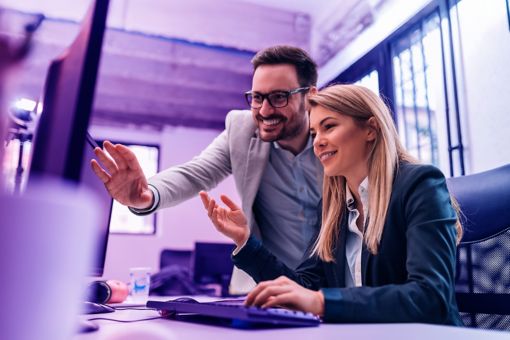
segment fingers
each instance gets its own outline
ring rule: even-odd
[[[126,161],[122,155],[117,151],[117,147],[112,144],[112,143],[108,141],[104,141],[103,145],[106,150],[111,156],[114,159],[119,170],[125,170],[128,166]]]
[[[117,172],[118,169],[116,164],[113,159],[108,156],[104,150],[98,147],[94,148],[94,152],[96,156],[106,169],[108,173],[112,175]]]
[[[124,160],[126,168],[128,168],[132,170],[139,171],[143,173],[143,171],[140,166],[135,154],[127,147],[121,144],[118,144],[114,146],[118,156]]]
[[[260,282],[247,296],[245,303],[247,305],[261,305],[255,303],[261,301],[259,296],[263,296],[265,290],[270,288],[274,286],[281,286],[286,285],[292,282],[291,280],[283,276],[281,276],[276,279]]]
[[[225,195],[221,195],[220,197],[224,204],[232,210],[234,211],[236,210],[240,210],[240,206],[239,208],[229,197]]]
[[[275,305],[274,300],[278,298],[278,296],[282,294],[287,293],[292,289],[287,285],[270,285],[263,290],[254,298],[253,303],[254,306],[259,306],[263,307],[267,305]]]
[[[264,308],[269,308],[279,306],[285,306],[289,308],[289,309],[293,309],[291,306],[295,305],[296,300],[296,296],[292,290],[290,290],[274,296],[270,296],[267,300],[261,307]]]
[[[99,178],[104,184],[108,183],[108,182],[111,178],[106,171],[101,168],[101,167],[95,159],[92,159],[90,163],[93,171]]]
[[[207,211],[209,204],[209,195],[204,191],[200,191],[199,194],[200,197],[204,207]]]
[[[210,199],[209,204],[207,209],[208,211],[208,215],[211,219],[212,218],[213,212],[216,206],[216,201],[215,203],[214,199]]]
[[[277,306],[284,306],[288,308],[300,310],[305,310],[301,304],[303,303],[303,297],[307,300],[309,300],[310,294],[316,294],[315,292],[307,290],[295,282],[284,276],[281,276],[276,279],[262,282],[257,285],[248,295],[245,301],[245,305],[250,305],[259,306],[263,308],[267,308]],[[313,301],[311,305],[315,304]]]

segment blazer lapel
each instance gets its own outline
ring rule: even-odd
[[[346,234],[348,219],[347,220],[348,212],[345,208],[339,227],[340,229],[337,244],[335,248],[335,258],[336,262],[331,266],[332,270],[333,282],[330,283],[330,286],[335,287],[345,287],[345,281],[346,255],[345,257],[346,249]]]

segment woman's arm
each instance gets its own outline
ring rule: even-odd
[[[246,272],[258,282],[275,279],[281,276],[285,276],[300,284],[302,286],[313,290],[317,290],[325,284],[323,269],[322,264],[316,256],[309,257],[310,251],[306,252],[304,262],[295,270],[288,267],[264,247],[262,243],[253,236],[250,236],[250,232],[246,218],[240,208],[226,196],[222,195],[221,199],[226,206],[225,208],[218,205],[214,199],[209,197],[206,192],[199,192],[204,206],[212,222],[218,231],[233,240],[237,247],[232,258],[235,265]],[[316,239],[312,236],[312,242]]]

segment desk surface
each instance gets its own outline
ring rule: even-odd
[[[384,340],[404,339],[425,340],[457,339],[470,340],[494,340],[501,339],[510,340],[510,332],[487,331],[456,327],[419,324],[322,324],[318,327],[277,329],[263,329],[247,330],[164,319],[153,320],[130,323],[125,323],[103,320],[93,321],[101,327],[95,332],[75,335],[74,340],[100,339],[117,340],[143,339],[148,340],[173,340],[181,339],[198,340],[229,339],[236,340],[265,339],[274,338],[298,340],[307,339],[323,340],[327,339]],[[155,310],[121,310],[114,313],[81,316],[85,319],[106,318],[120,320],[135,320],[160,316]]]

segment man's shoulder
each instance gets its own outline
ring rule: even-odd
[[[251,138],[254,134],[257,128],[253,120],[252,116],[251,111],[247,110],[232,110],[227,114],[225,122],[226,128],[229,134],[241,135],[250,137]]]
[[[252,124],[254,126],[252,115],[251,111],[247,110],[232,110],[227,113],[226,120],[226,124],[234,122],[248,122]]]

